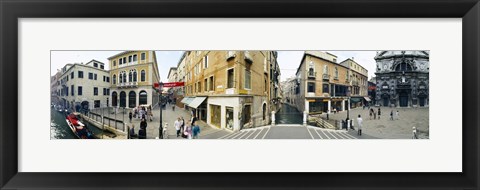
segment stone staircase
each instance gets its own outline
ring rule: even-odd
[[[309,117],[308,119],[308,123],[314,123],[316,126],[327,129],[336,129],[336,127],[327,121],[326,121],[323,119],[319,117]]]

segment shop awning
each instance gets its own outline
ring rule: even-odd
[[[192,101],[188,104],[188,108],[189,107],[195,108],[195,109],[205,101],[206,97],[197,97],[192,100],[194,101]]]
[[[371,100],[369,97],[364,97],[364,99],[368,102],[372,101]]]
[[[352,98],[351,97],[350,102],[355,103],[362,101],[361,100],[361,98]]]
[[[186,97],[182,99],[181,103],[187,104],[187,105],[193,101],[195,99],[191,97]]]

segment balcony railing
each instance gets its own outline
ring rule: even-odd
[[[119,83],[116,85],[120,88],[127,88],[136,87],[138,86],[138,82],[127,82],[123,83]]]
[[[323,74],[323,80],[328,80],[326,81],[330,80],[330,75],[328,74]]]

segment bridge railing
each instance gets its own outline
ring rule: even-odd
[[[92,119],[97,122],[107,125],[117,130],[125,131],[125,119],[129,120],[128,119],[128,114],[124,114],[122,108],[122,113],[119,113],[115,114],[115,110],[112,108],[99,108],[97,109],[93,109],[86,113],[85,115],[91,119]]]

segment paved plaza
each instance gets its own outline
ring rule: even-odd
[[[412,127],[416,127],[418,137],[422,139],[429,139],[429,108],[398,108],[380,107],[381,112],[380,120],[378,114],[376,119],[372,118],[370,119],[368,108],[358,107],[360,108],[350,109],[350,118],[355,119],[355,125],[357,116],[360,114],[363,119],[363,133],[376,138],[387,139],[412,139]],[[329,114],[329,120],[345,120],[347,115],[347,111],[343,111],[335,114]],[[391,121],[390,114],[393,110],[394,120]],[[399,112],[399,116],[397,119],[396,114],[397,109]],[[377,111],[378,111],[378,107],[370,107]],[[322,114],[322,118],[326,119],[326,114]]]
[[[429,127],[428,118],[428,108],[393,108],[381,107],[381,114],[380,119],[369,118],[368,108],[363,109],[362,107],[350,110],[350,118],[357,118],[359,114],[363,117],[364,124],[361,136],[357,135],[357,130],[337,130],[327,129],[311,126],[303,126],[300,124],[278,124],[274,126],[265,126],[233,132],[229,130],[216,128],[208,126],[205,122],[201,121],[198,122],[201,128],[200,139],[412,139],[412,126],[417,128],[418,137],[422,139],[428,139],[428,131]],[[174,112],[169,104],[168,109],[163,109],[163,123],[168,122],[168,135],[169,139],[185,139],[181,137],[176,137],[176,131],[174,125],[175,120],[180,116],[184,118],[185,122],[189,122],[191,117],[189,111],[178,107],[176,107]],[[159,108],[154,108],[153,112],[154,116],[153,121],[148,121],[147,132],[147,139],[154,139],[159,136]],[[135,130],[137,134],[140,126],[140,119],[133,118],[131,124],[128,118],[128,109],[124,116],[121,108],[117,114],[116,118],[120,120],[125,120],[128,126],[135,125]],[[334,114],[329,114],[330,121],[337,120],[344,120],[348,112],[344,111]],[[103,114],[109,117],[115,118],[114,112],[105,110]],[[394,120],[390,120],[390,111],[394,110]],[[397,109],[399,112],[399,118],[395,117]],[[326,119],[326,113],[321,116]],[[101,113],[96,109],[95,113]],[[357,124],[355,119],[355,126]],[[378,108],[373,109],[378,110]]]

